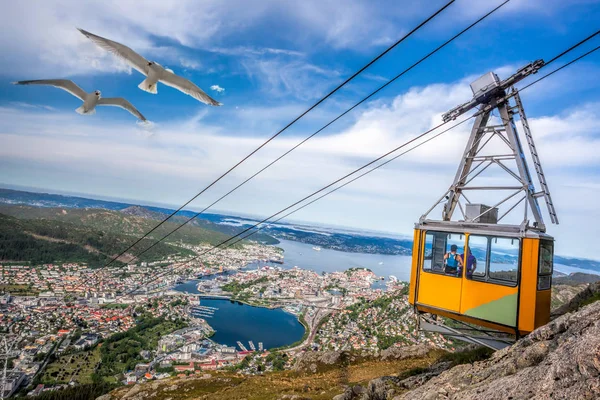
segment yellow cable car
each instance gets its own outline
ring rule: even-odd
[[[541,59],[526,66],[503,82],[493,73],[486,74],[471,84],[474,98],[443,115],[445,121],[451,120],[475,107],[479,107],[464,154],[453,183],[445,194],[421,218],[415,227],[409,299],[419,317],[420,327],[496,348],[504,347],[506,342],[495,342],[489,331],[508,333],[517,337],[549,322],[554,239],[547,234],[537,199],[544,197],[552,223],[559,223],[518,91],[512,86],[518,81],[535,72],[545,64]],[[514,119],[518,114],[542,191],[536,193]],[[445,317],[467,324],[468,328],[485,336],[475,336],[443,325],[434,319],[422,320],[428,314]],[[502,223],[507,216],[514,218],[514,211],[520,204],[524,204],[523,220],[513,223]],[[478,194],[489,201],[493,194],[504,193],[492,206],[470,201]],[[429,219],[428,215],[440,205],[442,209],[442,220]],[[498,173],[503,173],[513,184],[498,185]],[[486,179],[483,173],[494,168],[498,171],[492,179]],[[494,148],[489,143],[493,140],[497,141]],[[528,212],[534,220],[530,224]],[[497,109],[499,117],[492,115]]]
[[[491,225],[486,227],[465,223],[448,224],[429,221],[420,224],[415,230],[409,300],[419,312],[431,313],[474,324],[519,336],[528,333],[549,321],[553,247],[553,238],[543,233],[527,232]],[[456,267],[449,265],[447,254],[451,254],[456,245]]]

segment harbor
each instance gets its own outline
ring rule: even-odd
[[[214,331],[211,340],[219,344],[237,348],[241,351],[262,351],[291,344],[301,339],[304,333],[304,327],[298,320],[296,316],[282,309],[272,309],[244,304],[226,299],[204,298],[199,298],[199,305],[191,305],[188,310],[193,317],[205,319]]]

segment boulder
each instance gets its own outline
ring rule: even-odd
[[[410,358],[417,358],[426,356],[432,349],[430,346],[423,344],[416,345],[401,347],[391,347],[380,352],[380,357],[382,361],[391,360],[400,360]]]

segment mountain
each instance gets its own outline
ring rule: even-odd
[[[35,264],[61,262],[82,262],[94,267],[101,266],[117,255],[145,233],[155,227],[167,215],[138,206],[130,206],[119,211],[115,210],[86,208],[58,208],[8,204],[0,204],[0,261],[25,262]],[[216,245],[225,241],[231,236],[221,232],[201,227],[197,224],[188,224],[177,230],[164,241],[153,247],[140,257],[140,261],[151,261],[163,259],[170,255],[188,256],[195,254],[179,245],[183,244],[193,245],[206,244]],[[126,262],[130,261],[132,255],[139,253],[178,227],[184,217],[175,217],[174,221],[166,222],[127,253],[121,261]]]
[[[149,231],[157,225],[157,221],[163,219],[164,215],[138,207],[132,211],[132,206],[123,210],[130,210],[125,213],[118,211],[103,209],[76,208],[72,209],[58,208],[34,207],[22,205],[0,205],[0,213],[22,219],[34,220],[39,219],[65,222],[78,226],[84,226],[90,229],[120,235],[126,235],[137,238]],[[218,231],[211,230],[189,223],[178,230],[165,241],[169,243],[183,242],[187,244],[196,245],[206,243],[214,245],[227,240],[230,236]],[[163,237],[179,226],[178,220],[165,222],[147,238],[156,240]],[[133,215],[132,212],[137,213],[144,216]],[[133,241],[130,237],[129,241]]]
[[[359,232],[346,229],[278,222],[264,227],[259,233],[253,235],[248,239],[268,244],[278,244],[280,239],[297,241],[325,248],[349,252],[400,255],[410,255],[412,251],[412,238],[397,237],[369,232]],[[34,206],[42,210],[46,208],[63,209],[100,209],[123,212],[128,215],[139,217],[148,220],[162,220],[176,210],[154,206],[142,206],[121,202],[88,199],[82,197],[20,191],[0,188],[0,204],[23,205]],[[195,226],[210,231],[219,232],[228,238],[250,228],[262,219],[252,218],[213,213],[205,213],[195,218],[196,211],[182,210],[169,220],[174,223],[182,223],[193,217],[186,227]],[[555,255],[555,266],[558,271],[563,266],[581,268],[600,273],[600,261]],[[499,259],[503,255],[495,254],[495,259]]]
[[[162,207],[144,206],[121,202],[90,199],[81,197],[43,193],[38,193],[0,188],[0,204],[29,206],[39,208],[41,217],[44,217],[44,208],[52,208],[61,210],[70,209],[88,209],[120,211],[128,215],[137,216],[151,220],[163,220],[176,210]],[[186,210],[182,210],[170,219],[171,222],[181,224],[193,218],[186,226],[196,226],[211,231],[219,232],[226,236],[220,236],[224,240],[239,233],[253,224],[244,226],[232,226],[226,223],[227,220],[235,217],[220,214],[204,213],[199,217],[194,218],[197,212]],[[258,233],[251,236],[251,240],[257,241],[267,244],[278,244],[278,240],[264,233]]]
[[[147,219],[159,220],[163,219],[167,216],[162,213],[154,211],[144,207],[136,205],[137,206],[131,206],[120,210],[121,213],[124,214]]]
[[[554,277],[552,281],[553,286],[557,284],[564,285],[578,285],[597,282],[600,281],[600,276],[595,274],[589,274],[577,272],[578,273],[573,273],[564,276]]]
[[[44,219],[20,219],[0,213],[0,262],[29,263],[35,265],[47,263],[79,262],[86,263],[92,267],[99,267],[105,264],[131,243],[131,237],[121,234],[111,233],[76,224],[70,222]],[[167,244],[161,243],[140,257],[142,261],[151,261],[175,254],[184,255],[192,255],[191,251]],[[146,240],[139,245],[148,246],[153,242]]]

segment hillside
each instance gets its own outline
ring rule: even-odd
[[[142,206],[121,202],[92,199],[74,196],[31,192],[0,188],[0,208],[4,204],[9,206],[30,206],[37,210],[40,217],[46,217],[46,209],[55,209],[68,211],[75,210],[88,210],[92,209],[119,212],[132,216],[139,217],[150,220],[162,220],[172,213],[174,209],[152,206]],[[234,226],[224,223],[231,216],[209,213],[203,214],[189,222],[188,226],[195,226],[213,232],[217,232],[229,236],[235,235],[249,226]],[[188,210],[181,210],[170,221],[178,224],[182,223],[195,216],[196,212]],[[252,236],[252,240],[258,241],[268,244],[278,244],[278,240],[264,233],[260,232]],[[0,211],[11,216],[11,212]]]
[[[20,205],[12,205],[0,204],[0,213],[21,219],[34,220],[48,220],[71,224],[75,226],[82,227],[106,233],[138,237],[152,229],[163,214],[158,213],[138,207],[131,207],[124,209],[126,212],[102,209],[89,209],[79,208],[73,209],[36,207]],[[172,243],[181,242],[192,245],[197,245],[201,243],[217,244],[231,237],[223,233],[206,229],[193,225],[186,225],[171,235],[166,241]],[[159,239],[178,227],[177,219],[173,222],[167,222],[147,237],[151,239]]]
[[[93,267],[102,266],[131,243],[131,237],[124,234],[110,233],[65,221],[41,219],[19,219],[0,213],[0,261],[6,262],[40,264],[48,263],[79,262],[86,263]],[[160,259],[173,254],[188,255],[193,254],[191,251],[167,244],[161,243],[143,255],[140,260],[147,261]],[[140,245],[147,246],[151,245],[151,240],[144,240]]]

